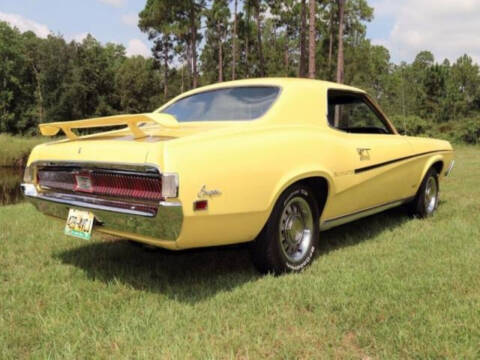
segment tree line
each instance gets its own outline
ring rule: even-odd
[[[0,131],[15,134],[36,134],[38,123],[86,118],[94,116],[151,111],[178,94],[190,89],[215,82],[267,76],[306,77],[340,82],[364,88],[376,99],[402,132],[414,135],[422,134],[475,143],[480,141],[480,67],[466,54],[454,61],[438,60],[428,51],[421,51],[412,63],[393,64],[387,48],[371,43],[366,34],[366,24],[373,20],[374,9],[364,0],[148,0],[139,15],[139,28],[148,35],[153,44],[151,58],[127,57],[124,46],[112,43],[102,44],[90,35],[81,42],[67,41],[60,35],[51,34],[45,39],[38,38],[33,32],[21,32],[5,23],[0,23]]]

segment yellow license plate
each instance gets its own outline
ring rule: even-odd
[[[94,219],[94,215],[87,211],[83,211],[74,209],[70,209],[69,212],[65,228],[65,234],[71,236],[81,238],[86,240],[90,240],[93,227]]]

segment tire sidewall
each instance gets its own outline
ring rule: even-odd
[[[319,222],[319,216],[318,205],[312,192],[307,186],[298,185],[290,188],[280,198],[275,209],[272,225],[273,225],[273,232],[272,237],[275,253],[278,258],[280,266],[284,267],[284,270],[293,272],[297,272],[302,270],[312,262],[318,245],[319,231],[318,220]],[[286,257],[281,247],[281,239],[278,231],[282,212],[291,199],[296,197],[300,197],[307,201],[308,204],[312,213],[314,230],[313,229],[312,240],[304,256],[299,260],[295,262]]]
[[[438,176],[435,170],[431,169],[427,173],[422,183],[421,190],[418,195],[417,206],[417,212],[423,217],[427,217],[432,216],[435,212],[438,206],[439,198],[439,185]],[[425,195],[427,187],[428,182],[430,178],[433,178],[436,184],[436,189],[437,193],[436,196],[435,205],[433,209],[429,212],[427,209],[427,205],[425,202]]]

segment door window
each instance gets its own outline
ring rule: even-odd
[[[363,94],[352,93],[341,91],[330,90],[328,93],[328,121],[330,126],[342,131],[351,133],[370,134],[391,134],[393,133],[381,115]]]

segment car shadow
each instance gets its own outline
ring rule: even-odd
[[[193,304],[199,302],[220,292],[230,291],[245,283],[254,281],[260,277],[251,262],[247,245],[228,246],[194,249],[177,252],[160,249],[154,251],[137,246],[125,240],[109,239],[55,254],[63,263],[75,266],[85,271],[87,278],[94,280],[100,280],[107,283],[118,282],[129,285],[136,289],[161,294],[180,301]]]
[[[94,280],[100,280],[107,283],[120,282],[139,290],[157,293],[182,302],[193,304],[222,292],[230,291],[246,283],[258,280],[262,276],[253,267],[248,249],[248,244],[208,248],[193,249],[177,252],[160,249],[151,252],[124,240],[110,238],[56,254],[55,256],[66,264],[72,265],[85,271],[88,278]],[[371,239],[381,232],[395,228],[410,220],[404,208],[397,208],[369,217],[321,233],[322,246],[319,255],[326,256],[331,251],[354,245]]]
[[[319,255],[324,255],[331,251],[337,250],[344,247],[352,246],[375,237],[385,231],[389,231],[411,220],[412,220],[404,206],[401,206],[351,222],[320,233],[321,239],[321,243]]]

